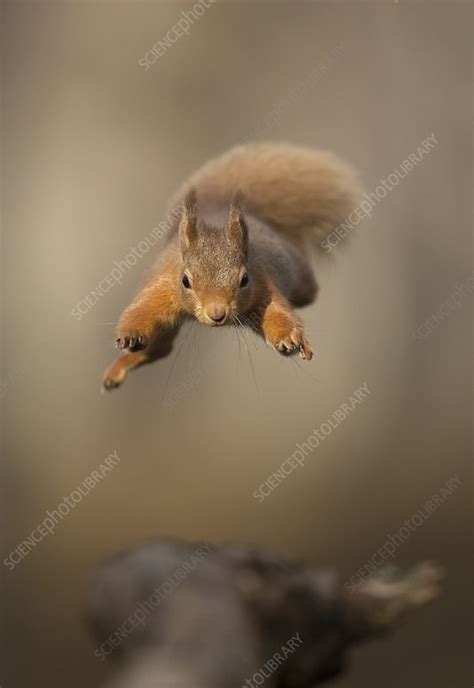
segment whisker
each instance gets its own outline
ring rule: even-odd
[[[173,371],[177,361],[179,355],[186,341],[186,338],[183,338],[183,340],[177,351],[175,355],[172,363],[169,370],[163,390],[161,398],[161,404],[163,404],[165,396],[171,377]]]
[[[246,351],[248,356],[249,362],[252,372],[256,389],[259,394],[260,390],[258,385],[254,367],[253,363],[249,349],[247,345],[245,334],[245,329],[238,315],[234,315],[240,324],[242,329],[238,331],[242,334],[242,340]]]
[[[240,320],[239,315],[235,314],[235,316],[238,321],[242,326],[246,325],[250,330],[257,334],[261,334],[259,330],[251,319],[249,318],[244,314],[240,314],[240,316],[243,320],[243,322]]]
[[[193,353],[197,350],[197,355],[198,359],[202,359],[201,358],[198,342],[199,343],[200,324],[199,321],[196,321],[196,325],[193,329],[194,331],[193,335],[192,348]]]
[[[185,370],[188,371],[193,369],[192,360],[191,361],[191,367],[189,364],[189,360],[190,354],[194,353],[194,345],[196,337],[198,325],[198,321],[195,319],[193,319],[187,339],[188,344],[186,352],[186,357]]]
[[[232,329],[237,340],[239,352],[238,361],[237,359],[236,373],[238,373],[240,361],[241,361],[241,354],[242,356],[241,347],[241,341],[239,336],[238,327],[238,326],[233,323],[232,324]]]

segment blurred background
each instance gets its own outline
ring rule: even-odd
[[[448,572],[445,595],[392,638],[357,651],[351,672],[338,686],[462,687],[469,681],[472,573],[470,555],[470,459],[472,452],[472,318],[471,156],[472,5],[460,2],[215,2],[147,69],[139,62],[194,5],[185,2],[79,1],[4,2],[2,10],[3,200],[3,373],[2,547],[6,556],[115,449],[121,461],[12,571],[2,564],[4,654],[0,674],[2,688],[99,686],[108,669],[97,660],[82,619],[87,585],[100,559],[153,534],[255,544],[340,570],[344,581],[370,560],[376,550],[456,474],[462,484],[397,550],[394,562],[403,565],[428,558],[442,562]],[[71,312],[163,217],[170,194],[198,165],[236,143],[265,138],[330,149],[355,164],[369,193],[433,132],[438,144],[377,206],[335,258],[318,261],[319,299],[302,314],[317,358],[311,363],[283,359],[248,334],[246,346],[230,331],[183,331],[172,357],[132,373],[121,390],[103,396],[100,391],[102,372],[114,356],[114,325],[153,262],[156,250],[144,256],[78,320]],[[251,493],[364,382],[371,395],[260,505]],[[419,328],[442,308],[446,314],[420,339]],[[460,285],[464,295],[456,308],[443,307]]]

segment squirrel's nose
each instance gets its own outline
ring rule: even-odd
[[[224,306],[215,304],[215,305],[210,306],[206,309],[208,317],[213,321],[217,323],[222,323],[225,319],[227,314],[227,310]]]

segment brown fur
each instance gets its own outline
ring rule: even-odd
[[[357,202],[358,186],[351,170],[330,154],[281,144],[252,144],[235,148],[223,156],[206,164],[191,177],[174,199],[174,204],[183,203],[181,219],[172,230],[167,247],[153,277],[122,314],[118,329],[117,348],[132,353],[145,350],[140,356],[127,355],[110,366],[105,374],[104,388],[111,389],[121,384],[128,370],[168,354],[180,324],[185,317],[193,317],[206,324],[213,326],[232,323],[249,326],[281,354],[290,355],[298,352],[303,359],[312,359],[312,351],[303,331],[303,325],[292,309],[311,303],[317,294],[317,286],[307,251],[311,244],[316,247],[353,209]]]

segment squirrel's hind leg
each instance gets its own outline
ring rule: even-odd
[[[146,363],[151,362],[151,360],[146,351],[137,351],[139,352],[129,353],[118,357],[105,371],[103,379],[103,389],[109,391],[121,385],[125,378],[128,371]]]
[[[161,331],[150,344],[146,350],[136,351],[120,356],[106,369],[103,380],[103,389],[107,390],[111,390],[121,385],[127,375],[128,371],[147,363],[150,363],[158,359],[166,357],[172,350],[174,340],[178,333],[180,328],[179,322],[175,326]]]

